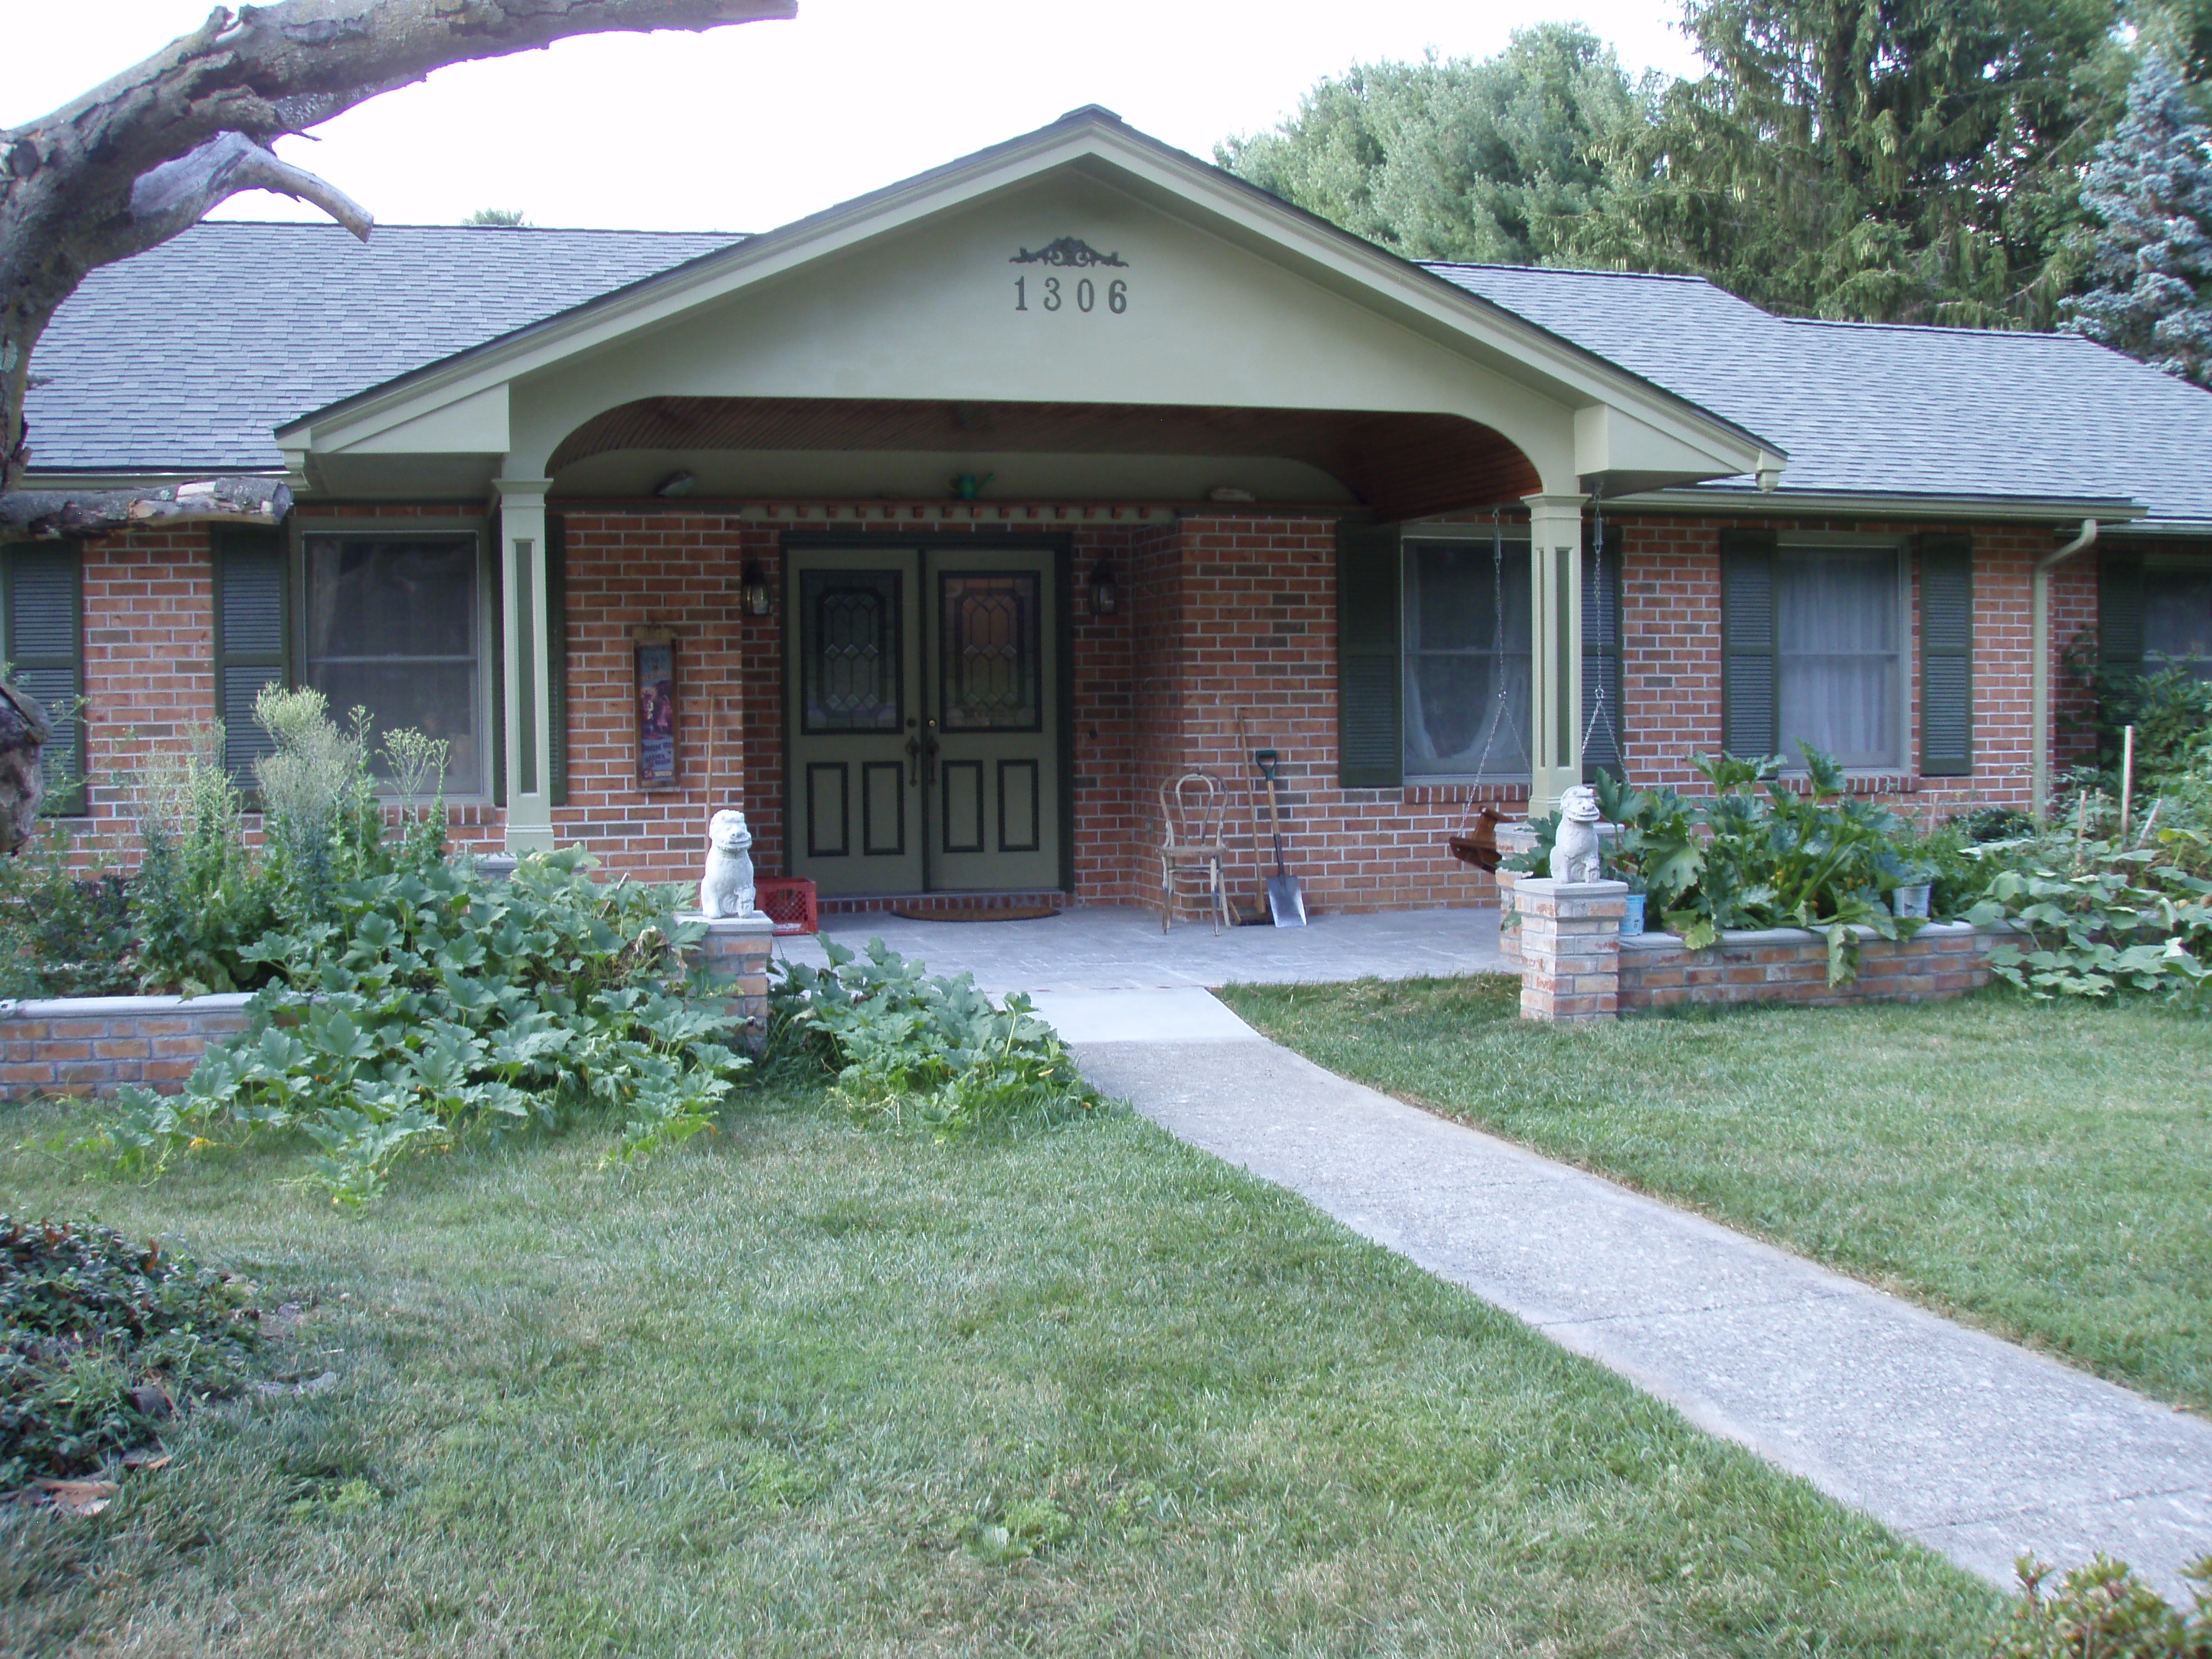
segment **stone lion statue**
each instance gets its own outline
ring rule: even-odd
[[[755,915],[755,874],[749,851],[753,841],[742,811],[725,809],[714,812],[708,825],[707,857],[700,890],[700,911],[709,920]]]
[[[1593,787],[1580,783],[1567,789],[1562,796],[1560,822],[1550,857],[1550,876],[1556,881],[1576,883],[1593,882],[1601,878],[1601,858],[1598,826],[1601,815]]]

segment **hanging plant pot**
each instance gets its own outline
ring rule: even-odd
[[[1645,931],[1646,895],[1639,893],[1632,893],[1626,896],[1626,907],[1622,919],[1620,932],[1624,937],[1640,935]]]
[[[1929,915],[1932,884],[1923,883],[1912,885],[1900,886],[1892,890],[1893,914],[1900,918],[1928,919]]]

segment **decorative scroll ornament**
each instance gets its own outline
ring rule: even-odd
[[[1037,251],[1024,248],[1008,262],[1020,264],[1040,264],[1059,267],[1085,267],[1101,266],[1127,268],[1128,264],[1118,252],[1101,253],[1079,238],[1070,236],[1057,239]]]

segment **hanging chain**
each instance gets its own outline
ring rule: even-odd
[[[1461,828],[1463,834],[1476,813],[1476,797],[1487,774],[1489,761],[1498,731],[1510,707],[1504,659],[1505,635],[1503,575],[1504,556],[1501,520],[1498,508],[1492,510],[1493,600],[1493,635],[1491,659],[1495,693],[1483,748],[1465,805]],[[1513,738],[1525,764],[1528,757],[1516,726]]]
[[[1594,599],[1603,626],[1610,630],[1613,614],[1607,598],[1607,570],[1605,546],[1605,527],[1601,495],[1595,501],[1593,532],[1595,576]],[[1599,659],[1601,666],[1589,716],[1582,741],[1583,753],[1587,757],[1592,738],[1602,719],[1618,761],[1619,733],[1609,709],[1601,653]],[[1587,638],[1590,619],[1585,617],[1583,632]],[[1617,657],[1620,641],[1613,642]]]

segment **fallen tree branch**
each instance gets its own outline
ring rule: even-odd
[[[279,479],[227,477],[147,489],[113,489],[87,491],[25,490],[0,493],[0,542],[94,534],[124,529],[131,525],[173,519],[210,519],[235,523],[275,525],[290,512],[293,497],[288,486]]]
[[[133,184],[130,205],[132,218],[161,240],[196,224],[210,209],[232,195],[254,187],[287,195],[318,206],[362,241],[368,241],[374,221],[368,211],[319,176],[292,166],[240,132],[225,132],[182,157],[143,173]]]

